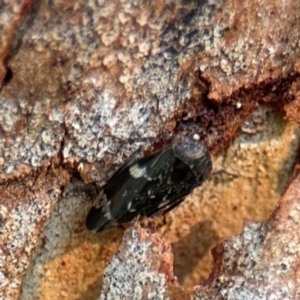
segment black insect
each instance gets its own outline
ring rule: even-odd
[[[89,230],[100,232],[113,226],[133,220],[136,216],[149,216],[164,208],[168,210],[178,205],[191,190],[200,185],[209,175],[212,169],[212,164],[210,154],[208,150],[200,140],[198,134],[191,137],[181,135],[177,135],[170,145],[156,152],[137,161],[131,160],[118,171],[109,181],[104,188],[102,201],[100,205],[91,208],[86,219],[86,225]]]

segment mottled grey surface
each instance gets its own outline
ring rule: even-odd
[[[286,82],[286,90],[295,77],[299,55],[298,2],[255,1],[252,6],[238,1],[171,1],[159,2],[119,1],[6,1],[1,7],[0,16],[0,77],[1,81],[0,102],[0,144],[1,220],[1,250],[3,254],[0,266],[1,292],[7,300],[18,297],[23,277],[38,241],[42,224],[49,216],[71,176],[79,174],[85,182],[97,181],[99,185],[104,184],[112,174],[140,146],[150,146],[163,130],[156,109],[157,98],[164,123],[171,133],[187,106],[200,115],[199,107],[204,93],[217,102],[226,101],[232,94],[233,107],[231,115],[224,110],[225,117],[222,122],[215,121],[226,133],[226,124],[231,121],[232,115],[238,116],[250,98],[256,106],[255,90],[262,84],[267,102],[269,95],[279,105],[281,97],[277,87]],[[235,135],[238,124],[221,137],[219,144],[226,144]],[[251,88],[254,92],[248,98],[234,92]],[[205,81],[210,91],[204,91],[199,87]],[[212,140],[218,135],[218,131],[212,130]],[[223,110],[210,103],[213,111]],[[200,78],[196,78],[195,71],[200,71]],[[203,124],[196,124],[196,131]]]
[[[167,290],[167,279],[166,274],[159,273],[159,266],[161,262],[161,249],[151,241],[151,234],[141,233],[141,229],[136,226],[125,232],[122,243],[120,246],[119,250],[105,269],[103,277],[103,289],[99,300],[132,299],[132,300],[147,299],[151,300],[166,299],[170,299]]]

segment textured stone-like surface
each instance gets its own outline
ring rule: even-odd
[[[76,205],[64,201],[64,209],[51,213],[61,191],[66,185],[69,177],[80,175],[85,182],[105,183],[115,170],[140,146],[151,146],[156,137],[160,136],[163,128],[156,111],[156,101],[159,100],[159,110],[170,135],[175,130],[194,130],[201,135],[213,153],[220,153],[234,138],[239,127],[261,103],[269,103],[275,109],[284,107],[289,120],[298,121],[299,91],[298,79],[299,75],[299,4],[295,2],[256,1],[251,8],[236,1],[211,1],[203,3],[184,1],[143,3],[132,1],[79,1],[6,1],[1,7],[0,78],[1,82],[0,101],[0,173],[1,191],[12,185],[22,194],[1,193],[1,223],[1,245],[12,248],[24,219],[33,235],[18,246],[19,252],[27,251],[19,269],[15,258],[11,260],[9,252],[3,251],[2,278],[6,286],[1,292],[12,291],[12,299],[19,295],[22,278],[32,256],[33,260],[22,289],[22,299],[27,299],[34,289],[44,292],[42,299],[53,298],[89,298],[94,288],[99,292],[100,286],[93,277],[111,257],[120,239],[120,233],[117,229],[110,234],[93,237],[84,232],[83,223],[85,206],[81,195],[74,197]],[[270,174],[270,184],[253,176],[242,192],[259,195],[271,187],[272,203],[282,189],[276,186],[277,174],[267,169],[272,164],[257,164],[258,172]],[[180,222],[185,226],[165,227],[172,241],[177,241],[190,230],[190,206],[185,206],[185,214],[169,215],[168,224]],[[283,134],[276,136],[255,134],[258,146],[260,140],[273,142],[281,139],[291,151],[282,170],[286,179],[294,161],[294,143]],[[69,236],[63,233],[57,240],[56,229],[62,226],[61,219],[64,227],[69,225],[76,251],[66,252]],[[250,218],[257,213],[257,202],[245,206],[238,200],[243,217]],[[45,174],[45,184],[37,186],[44,170],[58,169],[64,176]],[[221,219],[236,220],[228,203],[228,210],[219,209]],[[47,260],[49,253],[42,252],[48,242],[60,255]],[[42,195],[48,195],[49,185],[56,191],[54,199]],[[280,152],[273,152],[272,146],[261,149],[275,156]],[[36,266],[44,276],[40,280],[34,275]],[[85,281],[82,270],[89,270],[91,278]],[[41,221],[49,218],[49,222],[40,233]],[[78,208],[78,225],[71,221]],[[263,210],[266,216],[271,209],[269,204]],[[219,238],[213,228],[212,240]],[[212,195],[207,195],[206,199],[217,199]],[[288,150],[278,160],[283,161]],[[282,117],[274,123],[282,124]],[[102,263],[96,266],[94,258]],[[209,226],[202,226],[209,233]],[[38,243],[38,249],[31,253]],[[199,235],[196,225],[194,232]],[[259,161],[264,161],[263,154]],[[85,236],[88,244],[83,242]]]
[[[220,133],[227,131],[218,122],[235,130],[240,123],[240,118],[244,118],[260,99],[256,98],[252,105],[254,91],[248,90],[250,86],[256,84],[255,95],[269,101],[282,101],[293,77],[292,71],[299,55],[297,44],[298,32],[295,25],[297,4],[286,5],[257,1],[254,11],[242,6],[237,9],[235,1],[224,4],[219,2],[198,6],[196,2],[182,5],[178,2],[171,4],[164,3],[138,6],[135,2],[98,2],[90,1],[65,2],[55,1],[50,3],[41,1],[29,10],[27,19],[31,21],[30,26],[15,31],[15,43],[19,43],[18,51],[6,63],[12,72],[12,80],[2,88],[0,105],[1,127],[4,134],[0,142],[4,149],[0,154],[1,178],[18,176],[47,163],[57,152],[62,151],[64,161],[76,165],[86,181],[103,181],[108,179],[106,172],[99,173],[90,163],[98,162],[103,171],[107,171],[113,163],[119,165],[138,145],[127,145],[128,138],[154,138],[161,130],[161,125],[154,113],[157,98],[160,103],[160,111],[165,121],[171,121],[178,109],[179,118],[184,108],[192,116],[205,113],[200,100],[205,93],[219,101],[223,98],[230,104],[225,116],[219,118],[208,113],[212,124],[219,129],[208,137],[209,144],[214,144],[215,140],[226,142],[226,135],[220,140]],[[242,87],[248,89],[243,95],[233,94]],[[180,107],[187,98],[200,102],[196,105],[193,101]],[[208,92],[203,79],[210,81],[210,88]],[[224,119],[228,114],[234,116],[234,120]],[[194,71],[201,69],[200,80]],[[3,11],[4,17],[9,19],[9,12]],[[168,123],[171,130],[175,124]],[[231,104],[229,96],[234,98]],[[117,151],[122,144],[122,151]],[[288,47],[289,55],[285,55]]]
[[[1,87],[8,82],[10,76],[6,76],[8,70],[6,65],[7,59],[11,54],[11,49],[13,45],[14,41],[14,34],[16,30],[21,23],[30,11],[32,7],[32,1],[28,0],[24,0],[22,1],[6,1],[5,3],[1,3],[0,14],[0,27],[1,31],[0,42],[0,87]]]
[[[99,299],[117,299],[122,296],[125,299],[172,299],[169,294],[168,285],[172,285],[179,289],[179,286],[173,274],[173,257],[170,245],[166,243],[156,234],[149,233],[138,226],[134,226],[126,231],[118,251],[106,268],[103,277],[103,289]]]
[[[214,177],[197,190],[177,208],[169,213],[166,217],[166,225],[159,227],[159,233],[171,241],[174,258],[174,272],[181,284],[187,288],[191,288],[209,275],[212,264],[212,258],[209,249],[219,241],[240,234],[245,219],[261,220],[266,218],[274,208],[287,179],[299,145],[299,128],[294,124],[282,121],[282,115],[271,113],[266,109],[256,113],[256,118],[250,120],[243,127],[245,132],[257,132],[251,137],[247,134],[241,135],[227,151],[225,156],[215,161],[215,169],[223,169],[238,176],[233,178],[227,174],[220,176]],[[65,197],[60,200],[57,208],[52,214],[41,234],[41,242],[30,269],[27,273],[23,287],[24,298],[41,293],[43,299],[53,299],[62,294],[66,297],[74,299],[79,295],[85,299],[96,299],[92,296],[97,294],[101,288],[103,271],[106,262],[110,261],[122,237],[122,232],[120,228],[94,235],[85,230],[83,221],[91,203],[85,200],[92,196],[82,191],[89,191],[85,185],[74,182],[68,188],[65,193]],[[256,189],[252,188],[255,182],[260,182]],[[48,241],[47,252],[44,245],[44,240]],[[62,231],[57,238],[55,234],[57,230]],[[267,171],[278,175],[270,177]],[[249,124],[251,120],[256,122]]]
[[[233,1],[223,3],[221,12],[217,12],[213,17],[215,25],[213,38],[214,42],[209,47],[209,51],[210,55],[201,54],[199,60],[199,64],[204,76],[213,82],[209,97],[218,101],[229,96],[240,87],[247,88],[253,84],[266,83],[272,83],[275,78],[289,76],[292,72],[296,70],[299,62],[299,51],[298,47],[299,39],[299,33],[297,27],[291,24],[298,18],[297,10],[299,9],[299,3],[287,1],[274,3],[274,1],[256,1],[250,7],[247,2]]]
[[[285,109],[287,119],[300,123],[300,81],[298,78],[292,85],[288,96],[289,100],[287,104],[284,107],[284,111]],[[300,67],[298,67],[298,71],[300,71]]]
[[[240,237],[231,241],[225,242],[214,249],[215,265],[212,275],[205,285],[198,287],[195,291],[194,299],[299,299],[300,295],[299,282],[299,272],[300,250],[299,246],[300,238],[299,228],[300,218],[300,170],[298,166],[295,172],[294,176],[290,183],[288,188],[281,199],[278,207],[271,217],[266,223],[254,224],[248,224],[244,229]]]
[[[282,121],[282,115],[261,109],[242,125],[242,132],[222,156],[214,160],[214,169],[229,172],[214,176],[208,180],[178,207],[167,215],[167,225],[160,231],[167,236],[171,235],[172,250],[175,258],[174,265],[174,272],[182,286],[191,288],[207,277],[212,265],[212,258],[209,249],[224,239],[229,239],[240,234],[245,220],[260,221],[266,219],[274,209],[278,201],[293,168],[293,164],[297,160],[300,138],[300,132],[298,124]]]
[[[3,299],[17,299],[24,274],[30,263],[32,253],[39,241],[39,233],[45,220],[45,216],[49,215],[55,204],[58,200],[61,193],[61,186],[68,182],[69,176],[64,170],[58,168],[53,170],[49,169],[43,170],[37,178],[32,177],[28,177],[21,184],[13,182],[1,187],[1,192],[0,216],[1,220],[0,239],[0,294]]]
[[[60,297],[64,299],[74,299],[78,298],[87,299],[95,299],[95,295],[99,295],[102,284],[102,276],[106,262],[103,258],[110,259],[113,255],[120,242],[122,235],[122,230],[105,233],[100,237],[90,233],[86,230],[83,221],[90,206],[89,197],[90,190],[77,180],[73,180],[64,191],[63,195],[51,213],[50,217],[45,224],[41,232],[39,241],[32,263],[28,269],[24,278],[22,288],[21,299],[56,299]]]
[[[260,223],[248,223],[239,237],[219,244],[213,251],[215,265],[210,278],[194,289],[193,299],[298,299],[300,295],[299,284],[299,270],[300,250],[298,246],[300,241],[299,225],[300,219],[300,169],[298,166],[277,208],[268,221]],[[134,226],[126,231],[122,242],[117,253],[107,267],[104,273],[104,286],[100,299],[117,299],[122,296],[126,299],[169,299],[167,290],[168,286],[168,281],[174,284],[174,279],[172,269],[172,255],[168,246],[155,234],[151,235]],[[184,296],[175,298],[170,299],[183,299]]]

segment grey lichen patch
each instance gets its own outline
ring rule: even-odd
[[[18,101],[14,99],[3,98],[0,102],[0,128],[3,133],[0,138],[0,155],[1,159],[0,168],[0,180],[7,179],[14,175],[18,176],[24,172],[28,173],[31,167],[35,169],[44,164],[49,164],[50,160],[58,154],[60,147],[60,142],[63,137],[64,131],[62,127],[59,123],[43,119],[40,115],[45,109],[45,105],[40,106],[38,102],[33,108],[30,119],[26,116],[28,108],[23,100]]]
[[[22,39],[22,45],[15,56],[11,57],[9,62],[13,75],[11,82],[0,92],[3,100],[2,128],[7,136],[0,140],[0,145],[6,148],[6,153],[1,153],[1,177],[18,176],[22,167],[35,168],[48,163],[60,150],[61,143],[65,142],[63,151],[65,162],[77,163],[84,161],[93,162],[118,151],[122,143],[124,151],[113,158],[118,165],[138,147],[127,145],[128,138],[154,138],[162,131],[158,120],[152,118],[156,105],[156,99],[160,100],[160,112],[166,122],[170,120],[179,106],[191,95],[192,85],[187,81],[181,84],[179,79],[182,73],[181,65],[184,61],[192,59],[203,47],[202,38],[207,32],[211,17],[216,8],[216,3],[205,6],[174,4],[163,3],[146,5],[133,2],[111,2],[77,1],[76,4],[54,3],[40,3],[35,9],[35,18],[28,31],[16,32],[16,39]],[[51,143],[46,142],[49,138],[38,138],[44,130],[48,130]],[[10,140],[19,141],[11,144]],[[66,129],[67,137],[63,137]]]
[[[119,250],[113,258],[105,270],[103,280],[103,289],[100,298],[101,300],[108,299],[132,299],[136,300],[141,299],[169,299],[167,288],[168,277],[168,273],[161,273],[163,259],[162,248],[160,244],[165,242],[160,241],[157,246],[157,237],[146,232],[138,226],[135,225],[126,231],[121,244]],[[172,259],[167,263],[172,263]],[[169,268],[173,269],[170,264]],[[169,267],[165,266],[166,270]]]
[[[31,261],[31,256],[38,242],[39,232],[41,226],[49,214],[54,204],[58,199],[61,192],[61,188],[69,179],[68,174],[58,167],[53,166],[52,168],[41,168],[40,173],[38,177],[30,176],[24,176],[22,182],[16,182],[12,181],[5,184],[0,185],[1,200],[0,209],[0,249],[1,253],[0,274],[0,295],[5,299],[15,299],[19,296],[23,276]]]
[[[223,8],[229,12],[235,12],[235,17],[230,13],[215,16],[214,28],[212,28],[214,42],[205,43],[205,49],[199,59],[199,65],[204,74],[204,76],[212,80],[212,89],[210,90],[209,97],[218,101],[222,101],[223,96],[229,96],[232,92],[243,84],[249,85],[250,82],[262,82],[269,78],[278,78],[278,76],[288,76],[290,71],[294,68],[299,56],[299,49],[296,49],[298,43],[299,35],[296,28],[290,25],[298,19],[297,11],[299,8],[299,3],[287,6],[280,2],[275,7],[273,2],[267,1],[257,1],[255,7],[250,7],[244,4],[241,6],[233,1],[224,3]],[[274,23],[273,14],[276,10],[276,23]],[[290,53],[290,56],[286,56],[285,53]]]
[[[20,299],[34,299],[41,298],[46,299],[47,297],[58,298],[57,291],[50,291],[58,275],[55,270],[56,259],[58,260],[57,264],[66,269],[74,276],[71,271],[71,266],[68,266],[68,253],[78,246],[77,244],[82,236],[87,233],[81,228],[74,232],[74,229],[82,219],[86,212],[90,202],[88,200],[90,191],[85,185],[81,185],[75,181],[67,186],[62,197],[52,210],[49,218],[45,223],[40,232],[38,243],[32,257],[32,261],[24,277],[22,285],[22,291]],[[78,293],[77,289],[68,283],[69,278],[64,278],[59,281],[64,283],[57,288],[59,293],[67,295],[71,297],[72,293]],[[54,285],[58,286],[58,281]]]
[[[110,152],[110,148],[123,150],[114,160],[119,166],[135,149],[127,145],[127,137],[155,138],[161,132],[158,121],[144,119],[152,113],[158,99],[163,120],[169,122],[176,114],[176,110],[192,96],[193,84],[188,75],[196,70],[201,70],[203,77],[208,78],[211,83],[210,97],[219,100],[237,90],[246,82],[247,86],[263,81],[268,76],[276,79],[284,69],[285,74],[293,62],[280,61],[278,74],[270,74],[268,69],[260,76],[262,66],[270,66],[270,60],[280,57],[292,57],[284,55],[291,47],[296,54],[298,47],[294,46],[297,26],[288,27],[290,21],[293,25],[297,4],[288,6],[278,2],[275,9],[259,2],[253,11],[246,6],[236,8],[235,3],[218,1],[201,4],[194,2],[175,3],[161,2],[157,3],[105,1],[78,1],[72,4],[59,2],[40,2],[32,12],[32,24],[25,30],[15,31],[15,45],[21,45],[11,57],[5,49],[13,75],[12,80],[1,91],[1,101],[11,108],[2,108],[2,129],[7,134],[0,142],[9,154],[0,153],[0,177],[19,176],[25,165],[30,169],[46,164],[58,153],[66,130],[67,134],[64,152],[66,161],[77,164],[86,159],[91,162],[101,159]],[[100,111],[89,114],[89,107],[83,105],[77,113],[69,113],[79,102],[98,103],[100,98],[109,99],[104,111],[113,110],[112,122],[108,126]],[[10,20],[9,16],[13,12],[21,19],[20,13],[28,12],[25,4],[8,6],[4,20]],[[44,129],[45,123],[53,138],[51,145],[38,137]],[[98,143],[95,122],[99,125],[100,130],[104,135],[104,140]],[[274,29],[272,14],[267,11],[278,11],[278,21]],[[77,127],[82,126],[88,132],[81,137]],[[270,43],[268,25],[273,29]],[[142,105],[145,114],[136,113]],[[225,11],[237,11],[234,17]],[[287,30],[289,39],[282,38]],[[220,15],[221,8],[225,10],[224,15]],[[258,22],[266,26],[257,26]],[[25,134],[29,140],[24,141]],[[90,129],[87,124],[92,124]]]
[[[156,99],[159,99],[160,113],[165,121],[171,118],[175,111],[191,94],[191,86],[188,81],[179,86],[180,66],[183,60],[190,59],[201,47],[201,37],[209,23],[208,10],[215,10],[214,5],[205,8],[192,5],[181,10],[178,6],[178,16],[172,12],[168,4],[141,6],[130,3],[119,3],[118,18],[111,18],[107,20],[107,24],[96,27],[98,34],[104,27],[109,29],[101,36],[100,43],[93,40],[96,48],[101,46],[101,51],[98,57],[98,67],[91,72],[92,62],[89,58],[84,66],[87,71],[83,73],[82,85],[94,91],[77,96],[75,100],[68,108],[66,119],[66,124],[68,135],[63,152],[65,161],[82,160],[89,163],[102,159],[107,155],[112,155],[115,164],[119,164],[138,147],[130,147],[127,142],[122,144],[122,153],[118,150],[123,141],[139,139],[153,139],[162,131],[162,127],[155,111],[156,107]],[[190,42],[189,32],[194,31],[195,44],[187,51],[185,45],[179,45],[180,37],[185,37]],[[114,6],[103,4],[107,14],[114,14],[115,10]],[[93,20],[99,20],[97,16],[102,14],[102,9],[93,12],[91,16]],[[90,56],[88,48],[85,56]],[[117,82],[113,82],[117,76]]]
[[[6,299],[16,299],[19,293],[23,276],[30,263],[32,253],[35,248],[38,241],[38,236],[39,228],[47,216],[50,212],[60,193],[60,187],[56,185],[54,181],[49,181],[43,184],[44,190],[39,190],[39,184],[42,180],[38,180],[36,186],[32,187],[28,186],[18,187],[18,191],[14,191],[9,184],[6,189],[2,189],[2,194],[7,203],[0,206],[1,229],[0,227],[1,237],[0,282],[0,294]]]
[[[72,157],[84,158],[87,162],[91,162],[96,159],[102,159],[106,153],[115,154],[117,157],[117,148],[113,149],[111,144],[108,141],[112,139],[121,140],[127,140],[131,138],[130,134],[135,131],[137,135],[136,137],[141,136],[148,138],[154,137],[155,133],[142,127],[143,126],[149,127],[149,123],[151,116],[151,112],[145,108],[143,103],[135,103],[130,105],[126,102],[122,103],[118,103],[116,98],[111,94],[99,91],[97,98],[92,101],[86,100],[78,100],[73,102],[69,107],[65,121],[70,137],[66,139],[65,145],[63,151],[63,156],[66,161]],[[75,139],[78,143],[73,143]],[[129,122],[124,122],[125,119]]]

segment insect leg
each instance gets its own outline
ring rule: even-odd
[[[185,198],[186,197],[183,197],[178,199],[168,206],[167,206],[165,210],[163,210],[163,215],[164,215],[180,204]]]

